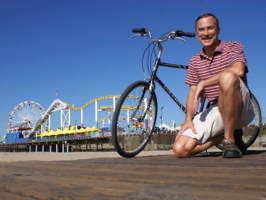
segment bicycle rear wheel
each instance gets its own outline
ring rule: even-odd
[[[252,101],[255,113],[255,116],[253,120],[248,126],[241,129],[239,130],[243,132],[243,140],[245,143],[247,148],[248,148],[254,143],[258,136],[260,131],[261,123],[261,112],[259,104],[257,100],[253,94],[251,94],[251,101]],[[223,148],[222,144],[218,144],[217,147],[222,150],[223,150]]]
[[[133,157],[140,153],[144,148],[148,142],[152,134],[153,129],[156,121],[157,113],[157,100],[156,96],[154,92],[150,93],[149,90],[149,84],[144,81],[138,81],[133,83],[124,91],[119,100],[116,106],[115,111],[113,116],[112,127],[112,140],[115,148],[118,153],[122,156],[128,158]]]

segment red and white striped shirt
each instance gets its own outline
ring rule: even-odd
[[[227,42],[227,43],[221,40],[218,49],[214,53],[212,59],[209,59],[204,52],[203,49],[197,54],[192,57],[190,61],[188,72],[186,78],[185,83],[196,86],[200,82],[209,78],[219,73],[232,65],[237,62],[243,62],[246,67],[246,71],[244,76],[240,77],[247,86],[247,80],[246,73],[248,72],[246,59],[244,51],[243,45],[236,41]],[[218,102],[219,90],[219,84],[216,85],[208,86],[204,88],[206,96],[207,96],[208,100],[211,104]]]

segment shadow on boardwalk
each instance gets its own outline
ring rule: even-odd
[[[194,157],[207,157],[205,156],[212,157],[222,157],[222,152],[220,152],[222,151],[218,152],[214,151],[216,152],[207,152],[209,153],[204,152]],[[244,157],[250,155],[256,155],[261,154],[266,152],[266,150],[248,150],[244,155]]]

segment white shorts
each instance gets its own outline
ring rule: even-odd
[[[224,126],[222,118],[218,108],[217,104],[209,107],[209,108],[195,116],[193,120],[195,130],[196,130],[197,134],[193,133],[191,129],[186,130],[181,134],[189,137],[194,138],[198,140],[198,144],[203,144],[207,142],[209,138],[211,138],[219,135],[224,133]],[[236,123],[236,129],[240,129],[248,125],[253,119],[255,115],[255,113],[252,102],[251,103],[250,95],[249,91],[246,86],[240,78],[240,90],[242,97],[243,104],[240,116]]]

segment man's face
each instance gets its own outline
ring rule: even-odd
[[[210,47],[217,44],[218,40],[218,35],[220,31],[220,27],[217,27],[217,26],[213,17],[211,16],[207,16],[209,17],[201,18],[201,19],[197,21],[197,27],[196,29],[197,37],[200,43],[205,47]]]

